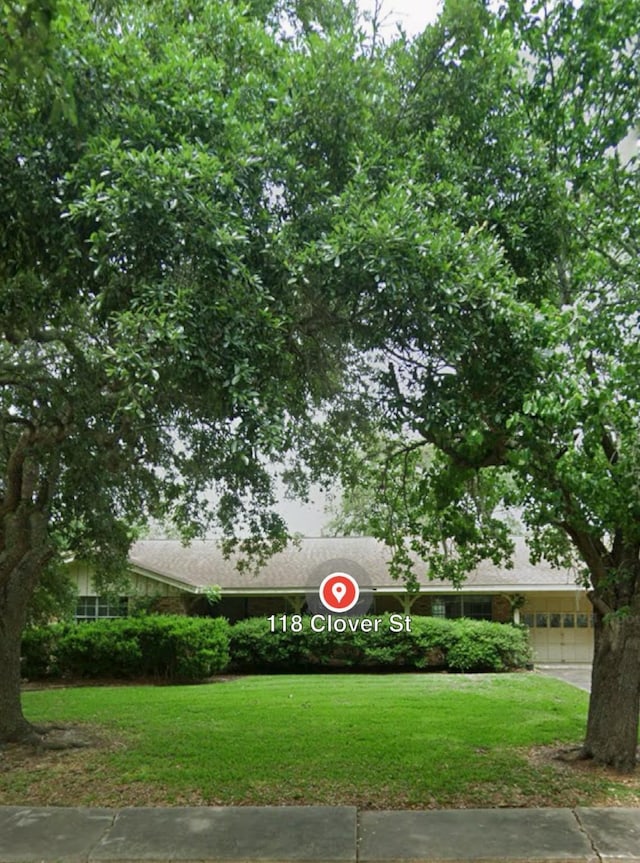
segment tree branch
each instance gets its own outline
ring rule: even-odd
[[[614,610],[593,590],[587,592],[587,597],[596,611],[603,615],[611,614]]]
[[[32,438],[32,431],[25,431],[20,437],[9,458],[7,464],[6,479],[7,483],[4,498],[0,507],[0,518],[12,511],[17,507],[21,498],[22,490],[22,483],[23,467]]]
[[[603,423],[601,421],[601,445],[609,463],[613,466],[618,462],[619,454],[615,442]],[[586,359],[586,367],[594,387],[599,383],[597,371],[592,354],[589,354]]]
[[[566,520],[559,522],[579,552],[589,569],[594,589],[598,588],[599,584],[606,579],[607,573],[606,561],[610,562],[610,556],[603,542],[598,538],[583,530],[576,528]]]
[[[49,469],[43,472],[37,494],[37,505],[40,510],[44,511],[48,509],[53,498],[60,473],[60,453],[57,451],[52,454],[50,461]]]

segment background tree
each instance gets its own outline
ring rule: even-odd
[[[337,316],[330,331],[320,326],[326,305],[319,285],[297,291],[289,260],[291,243],[305,233],[293,225],[305,212],[284,207],[280,187],[294,167],[281,130],[296,130],[297,99],[307,98],[308,64],[326,67],[332,35],[311,33],[308,51],[301,36],[284,38],[265,3],[246,13],[242,4],[209,2],[89,5],[79,0],[59,0],[46,24],[46,35],[31,53],[30,28],[19,27],[24,7],[10,4],[11,58],[1,67],[0,166],[3,192],[0,217],[0,741],[32,735],[20,708],[20,638],[32,597],[46,567],[64,552],[91,560],[106,578],[120,571],[137,526],[150,518],[173,520],[186,538],[214,523],[229,545],[240,534],[245,550],[256,553],[281,547],[287,528],[274,512],[273,474],[265,466],[289,451],[296,421],[335,389],[344,355]],[[341,151],[341,137],[320,155],[318,168],[334,193],[341,188],[331,162]]]
[[[402,97],[394,120],[368,136],[357,173],[334,205],[332,228],[315,252],[314,277],[342,286],[357,284],[359,325],[353,334],[369,365],[360,375],[360,404],[354,429],[340,419],[354,404],[354,390],[330,421],[330,431],[342,429],[367,464],[366,422],[395,443],[383,477],[396,481],[396,493],[385,492],[386,518],[377,513],[369,528],[396,548],[396,560],[403,565],[410,550],[423,556],[431,573],[458,579],[482,557],[508,558],[511,543],[504,523],[490,514],[497,501],[520,509],[533,552],[559,564],[578,560],[595,616],[595,646],[591,700],[583,756],[627,771],[635,766],[640,700],[640,538],[638,272],[640,191],[635,152],[630,159],[616,149],[638,119],[638,44],[639,2],[507,3],[497,16],[473,0],[446,3],[442,18],[409,48],[397,43],[389,55]],[[348,464],[345,485],[359,482],[367,471]],[[436,454],[427,464],[414,454],[423,447]],[[343,435],[336,455],[350,450]]]

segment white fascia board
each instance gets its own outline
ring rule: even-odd
[[[191,585],[183,581],[161,573],[159,573],[155,570],[149,570],[137,565],[129,564],[128,568],[130,572],[147,578],[153,581],[157,581],[171,586],[188,593],[195,594],[203,593],[205,588],[197,586]]]
[[[539,593],[584,591],[584,587],[577,584],[555,585],[524,585],[515,583],[489,586],[485,585],[481,586],[465,585],[459,588],[454,588],[448,585],[444,586],[436,585],[424,586],[419,590],[417,595],[456,594],[492,594],[515,593]],[[407,589],[382,587],[374,589],[376,593],[394,595],[407,593]]]
[[[458,589],[447,586],[436,586],[423,588],[415,595],[468,594],[536,593],[556,592],[561,593],[580,591],[584,590],[583,586],[573,584],[561,585],[547,585],[525,586],[517,584],[507,585],[485,586],[480,587],[466,586]],[[257,589],[231,588],[221,588],[222,596],[245,596],[306,595],[310,590],[296,586],[288,588],[263,588]],[[379,595],[404,595],[408,593],[407,589],[391,587],[374,587],[370,590]]]

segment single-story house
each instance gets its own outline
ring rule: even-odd
[[[233,622],[247,617],[300,613],[306,609],[310,578],[328,562],[337,561],[342,572],[352,564],[358,573],[366,572],[373,597],[371,613],[398,612],[405,614],[479,618],[503,622],[514,621],[528,625],[537,662],[591,662],[593,647],[593,618],[584,588],[577,584],[575,571],[554,568],[544,562],[531,564],[525,540],[517,537],[513,568],[497,566],[488,561],[480,563],[458,590],[448,582],[432,581],[416,567],[420,588],[417,594],[408,593],[403,582],[393,580],[389,574],[390,550],[382,543],[367,537],[305,539],[270,558],[257,574],[239,571],[233,558],[225,559],[215,540],[195,541],[185,548],[180,541],[165,539],[142,540],[133,545],[130,554],[130,592],[115,603],[98,596],[88,567],[77,561],[70,566],[78,588],[77,620],[126,615],[129,603],[146,597],[157,609],[179,614],[224,616]],[[218,585],[222,599],[211,605],[206,593]]]

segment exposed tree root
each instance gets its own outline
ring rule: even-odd
[[[591,762],[595,765],[607,769],[611,769],[621,774],[626,774],[633,773],[636,766],[640,761],[640,746],[637,750],[635,763],[630,766],[626,764],[620,764],[613,762],[608,762],[595,756],[591,749],[585,745],[561,749],[554,755],[554,760],[562,761],[566,763]]]
[[[582,761],[592,760],[592,756],[584,746],[577,746],[559,749],[553,759],[567,763],[572,763]]]
[[[92,741],[83,735],[82,729],[75,728],[72,726],[61,726],[54,725],[47,727],[39,727],[38,732],[39,742],[36,747],[43,750],[61,750],[82,748],[86,748],[93,745]]]
[[[11,736],[9,742],[32,747],[37,750],[59,750],[83,748],[93,746],[94,742],[88,738],[81,728],[53,724],[43,725],[34,725],[25,721]]]

